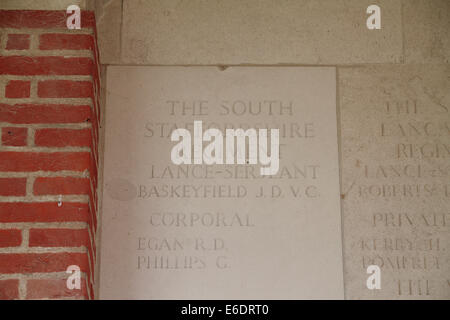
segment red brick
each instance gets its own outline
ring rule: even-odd
[[[87,229],[30,229],[29,240],[29,246],[34,247],[78,247],[83,246],[87,247],[89,239],[89,237]]]
[[[90,216],[90,220],[91,219],[89,223],[92,225],[93,229],[93,231],[96,231],[97,229],[97,217],[95,213],[96,212],[96,208],[95,208],[91,206],[92,210],[91,208],[92,215]],[[92,202],[91,203],[92,205]]]
[[[88,268],[87,255],[86,253],[0,253],[0,273],[4,273],[8,274],[13,273],[28,273],[51,272],[61,272],[66,271],[68,266],[73,265],[78,265],[82,271],[86,272]]]
[[[40,105],[34,104],[25,104],[9,105],[0,103],[0,122],[5,122],[17,124],[48,123],[70,123],[91,122],[91,107],[87,105],[69,105],[47,104]]]
[[[76,195],[89,193],[89,184],[90,182],[88,178],[62,177],[37,177],[34,183],[33,190],[34,195],[65,195],[76,194]]]
[[[92,180],[95,187],[96,189],[97,185],[98,172],[97,169],[97,163],[95,158],[93,154],[91,154],[90,160],[90,164],[91,164],[89,172],[90,172],[90,176]]]
[[[67,28],[66,21],[67,21],[67,17],[71,15],[66,13],[66,11],[33,10],[0,10],[0,28]],[[88,28],[95,27],[95,19],[93,11],[81,11],[81,28]]]
[[[40,146],[54,147],[75,146],[86,146],[88,147],[92,145],[91,129],[38,129],[35,133],[35,145]]]
[[[12,80],[6,85],[5,90],[5,97],[8,98],[26,98],[30,97],[30,81],[14,80]]]
[[[57,53],[53,56],[0,56],[0,75],[32,76],[37,75],[90,75],[93,81],[50,80],[40,79],[37,93],[39,97],[56,98],[91,98],[94,106],[59,104],[10,104],[0,103],[0,122],[19,125],[23,128],[14,127],[16,140],[20,138],[19,142],[12,141],[8,129],[2,126],[2,145],[28,145],[27,124],[78,123],[90,122],[92,127],[80,129],[58,128],[37,128],[34,135],[35,145],[54,148],[67,147],[90,147],[92,152],[66,152],[62,150],[51,152],[24,152],[19,147],[15,152],[0,150],[0,171],[13,172],[57,171],[68,170],[81,172],[88,169],[90,178],[59,177],[37,177],[32,190],[37,194],[89,194],[90,203],[75,203],[63,201],[59,207],[57,201],[41,203],[17,202],[0,202],[0,222],[54,222],[83,221],[88,223],[88,227],[81,229],[40,229],[35,227],[30,230],[30,246],[39,247],[72,247],[87,246],[87,253],[0,253],[0,273],[20,273],[65,271],[68,265],[77,264],[85,272],[88,279],[82,282],[83,287],[80,293],[68,290],[64,279],[31,279],[27,281],[27,299],[74,297],[89,297],[87,292],[93,289],[88,262],[95,263],[95,243],[90,243],[90,237],[95,234],[97,194],[90,189],[97,184],[97,157],[92,156],[97,153],[98,127],[98,104],[99,78],[97,65],[98,61],[98,51],[96,47],[94,14],[90,12],[82,12],[82,27],[92,27],[93,34],[59,33],[41,33],[39,37],[39,50],[91,50],[94,57],[64,57]],[[65,11],[44,11],[0,10],[0,28],[66,28],[66,19],[68,15]],[[27,178],[9,178],[0,178],[0,195],[17,196],[26,194]],[[25,80],[11,80],[5,87],[5,99],[30,98],[30,82]],[[21,230],[0,229],[0,246],[18,245],[21,241]],[[7,49],[30,49],[30,36],[13,34],[7,42]],[[19,294],[18,283],[16,279],[13,283],[14,291],[5,295],[16,299]],[[0,299],[3,292],[0,286]]]
[[[92,240],[90,235],[87,241],[86,246],[88,250],[89,255],[91,263],[94,265],[95,263],[96,250],[95,245],[95,236],[94,239],[93,238]]]
[[[92,82],[88,81],[81,81],[59,80],[49,80],[45,81],[40,81],[38,84],[38,96],[44,98],[85,98],[93,96],[93,91]]]
[[[67,58],[63,57],[45,56],[36,57],[20,56],[0,56],[0,74],[21,75],[94,75],[96,67],[92,59],[87,57],[71,57]]]
[[[9,34],[7,43],[6,48],[8,50],[24,50],[29,49],[30,43],[30,35],[28,34]]]
[[[0,205],[0,222],[4,223],[19,222],[72,222],[70,221],[79,222],[89,222],[89,207],[87,203],[63,202],[61,206],[54,202],[22,203],[24,202],[2,202]]]
[[[98,118],[96,114],[96,112],[92,112],[92,120],[91,122],[93,130],[93,135],[96,141],[98,141],[98,130],[99,122]]]
[[[18,299],[19,297],[19,290],[18,288],[19,284],[19,280],[15,279],[9,279],[7,280],[0,280],[0,300],[7,300]]]
[[[56,299],[69,297],[74,298],[83,298],[88,299],[88,296],[86,288],[86,282],[84,277],[80,278],[81,284],[81,289],[71,289],[73,290],[67,288],[67,279],[33,279],[27,280],[27,292],[26,299],[41,299],[45,298],[52,299]]]
[[[28,130],[27,128],[15,127],[3,127],[2,130],[2,145],[7,146],[23,146],[27,145],[27,140]]]
[[[92,35],[86,34],[41,34],[40,37],[40,42],[39,49],[44,50],[93,50],[94,46],[94,40]]]
[[[21,245],[22,239],[22,235],[21,230],[13,229],[0,229],[0,247],[4,248],[5,247],[16,247]]]
[[[82,26],[92,28],[92,34],[66,33],[55,31],[48,28],[66,28],[67,13],[63,10],[55,11],[0,10],[0,28],[24,29],[20,33],[26,33],[25,28],[49,29],[39,33],[39,50],[91,50],[93,57],[74,57],[56,53],[52,56],[15,54],[0,56],[0,75],[34,76],[61,75],[84,75],[92,77],[92,81],[51,80],[40,76],[37,96],[49,98],[91,98],[93,106],[60,104],[35,103],[19,104],[0,103],[0,123],[10,123],[21,127],[14,127],[16,140],[20,136],[20,142],[15,142],[10,139],[11,134],[3,135],[9,128],[2,127],[2,145],[28,145],[27,124],[78,123],[91,123],[91,127],[82,129],[64,128],[33,128],[34,145],[53,148],[72,147],[90,147],[92,152],[66,152],[62,149],[55,149],[51,152],[27,152],[20,148],[5,148],[0,151],[0,172],[25,172],[70,170],[81,172],[88,170],[90,178],[58,177],[39,177],[34,181],[33,190],[36,194],[88,194],[89,203],[58,202],[0,202],[0,222],[6,223],[23,222],[57,222],[82,221],[89,225],[82,229],[42,229],[36,226],[30,230],[29,245],[33,247],[87,247],[87,253],[0,253],[0,273],[64,272],[68,265],[79,265],[86,274],[81,292],[68,291],[65,279],[27,279],[27,299],[75,297],[89,298],[88,292],[93,289],[92,273],[88,263],[95,264],[95,243],[91,243],[90,237],[95,235],[97,196],[91,189],[97,182],[97,157],[98,125],[98,93],[99,89],[98,58],[94,14],[90,12],[82,12]],[[29,98],[32,94],[29,79],[8,80],[4,93],[7,99]],[[26,194],[27,178],[9,178],[0,178],[0,195],[17,196]],[[32,46],[30,35],[11,34],[4,50],[27,50]],[[21,241],[21,230],[0,229],[0,246],[18,245]],[[13,293],[4,294],[15,298],[19,296],[18,283],[15,279]],[[1,36],[9,36],[7,32]]]
[[[89,282],[89,291],[91,299],[94,299],[95,295],[94,294],[94,290],[93,286],[91,282]]]
[[[26,183],[27,179],[25,178],[0,178],[0,196],[25,196],[26,194]]]
[[[93,184],[89,183],[89,190],[88,195],[91,202],[94,206],[96,212],[97,210],[97,194],[95,190],[94,188],[93,190]]]
[[[62,170],[83,171],[90,168],[90,152],[0,152],[0,171],[11,171],[15,172],[32,171],[58,171]]]

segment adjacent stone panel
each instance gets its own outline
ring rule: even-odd
[[[450,63],[450,1],[446,0],[403,0],[404,39],[405,44],[406,63]]]
[[[78,5],[82,9],[87,9],[89,1],[94,1],[92,0],[39,0],[40,1],[32,0],[2,0],[0,3],[0,9],[13,10],[65,10],[68,6],[73,5]]]
[[[400,0],[337,0],[333,1],[325,0],[229,0],[225,1],[213,0],[208,1],[192,0],[188,1],[168,0],[123,0],[122,63],[143,64],[280,64],[286,63],[305,64],[379,63],[391,63],[400,62],[402,55],[401,4]],[[378,4],[382,11],[382,30],[368,30],[366,26],[366,8],[372,4]]]
[[[106,122],[100,294],[101,298],[241,299],[246,298],[278,299],[309,298],[343,298],[343,285],[336,116],[335,68],[230,68],[223,70],[213,67],[108,67],[107,74]],[[213,127],[225,132],[225,128],[280,128],[280,170],[273,176],[261,176],[258,165],[243,164],[227,165],[174,165],[170,156],[172,147],[177,143],[170,140],[171,132],[178,127],[187,128],[192,134],[194,120],[202,121],[204,130]]]
[[[344,254],[346,298],[405,299],[423,299],[450,298],[450,229],[450,67],[446,65],[405,66],[381,66],[346,68],[339,68],[339,81],[342,147],[342,188],[344,227]],[[381,290],[368,290],[366,286],[366,269],[368,265],[378,265],[381,269]]]
[[[101,64],[120,64],[120,46],[122,22],[122,0],[97,0],[95,3],[95,11],[97,24],[98,40],[100,59]]]

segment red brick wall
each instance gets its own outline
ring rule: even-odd
[[[62,11],[32,11],[0,10],[0,230],[0,299],[83,298],[94,298],[94,273],[96,257],[95,243],[97,227],[97,184],[99,115],[99,71],[94,16],[92,12],[82,12],[82,30],[69,30],[66,26],[66,13]],[[67,274],[66,270],[69,265],[78,265],[82,272],[82,285],[80,290],[69,290],[66,285]]]

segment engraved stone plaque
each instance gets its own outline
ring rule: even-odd
[[[346,299],[450,299],[450,97],[450,69],[448,65],[409,65],[405,66],[376,66],[343,68],[339,70],[339,91],[341,95],[342,177],[345,272]],[[378,265],[381,272],[381,289],[368,290],[366,286],[368,265]]]
[[[103,210],[101,235],[100,298],[107,299],[337,299],[343,298],[343,281],[336,106],[336,72],[332,67],[231,67],[223,70],[215,67],[108,67],[107,72],[107,89]],[[229,156],[225,134],[229,128],[272,132],[279,129],[279,166],[274,174],[262,175],[263,163],[260,159],[262,138],[258,136],[258,163],[249,162],[252,145],[250,137],[243,143],[245,163],[197,163],[195,157],[197,142],[205,152],[209,142],[195,140],[210,128],[223,132],[223,157]],[[187,129],[192,137],[193,163],[175,164],[170,156],[177,141],[172,141],[172,133],[179,128]],[[202,126],[199,134],[194,132],[200,121]]]

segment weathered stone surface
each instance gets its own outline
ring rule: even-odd
[[[374,2],[370,0],[340,0],[336,1],[320,0],[246,0],[211,1],[145,0],[125,0],[123,4],[122,63],[141,64],[280,64],[286,63],[307,64],[374,63],[399,62],[402,57],[401,0],[391,0],[375,1],[380,5],[382,12],[382,30],[368,30],[366,26],[366,8]]]
[[[0,9],[13,10],[65,10],[68,6],[73,5],[78,5],[82,9],[88,9],[88,3],[87,0],[38,0],[40,1],[32,0],[2,0],[0,3]],[[93,0],[88,0],[89,1]]]
[[[98,37],[98,42],[100,54],[100,60],[101,64],[120,64],[120,46],[122,21],[122,0],[97,0],[95,3],[95,8]]]
[[[256,68],[232,67],[222,71],[214,67],[107,67],[107,100],[102,231],[100,298],[244,299],[343,298],[342,260],[335,95],[336,77],[334,68]],[[175,125],[192,131],[193,120],[202,120],[204,129],[211,127],[225,132],[225,128],[280,128],[280,169],[274,176],[260,176],[259,165],[174,165],[170,156],[172,147],[178,143],[169,141]],[[170,101],[178,101],[174,108]]]
[[[449,275],[450,271],[450,112],[450,65],[429,65],[377,66],[338,68],[342,146],[341,151],[342,178],[341,189],[343,200],[344,258],[346,298],[353,299],[363,298],[388,299],[423,299],[450,298]],[[381,290],[367,290],[366,285],[368,265],[379,265],[381,269]]]
[[[450,1],[446,0],[403,0],[403,7],[404,33],[406,63],[450,63]]]

